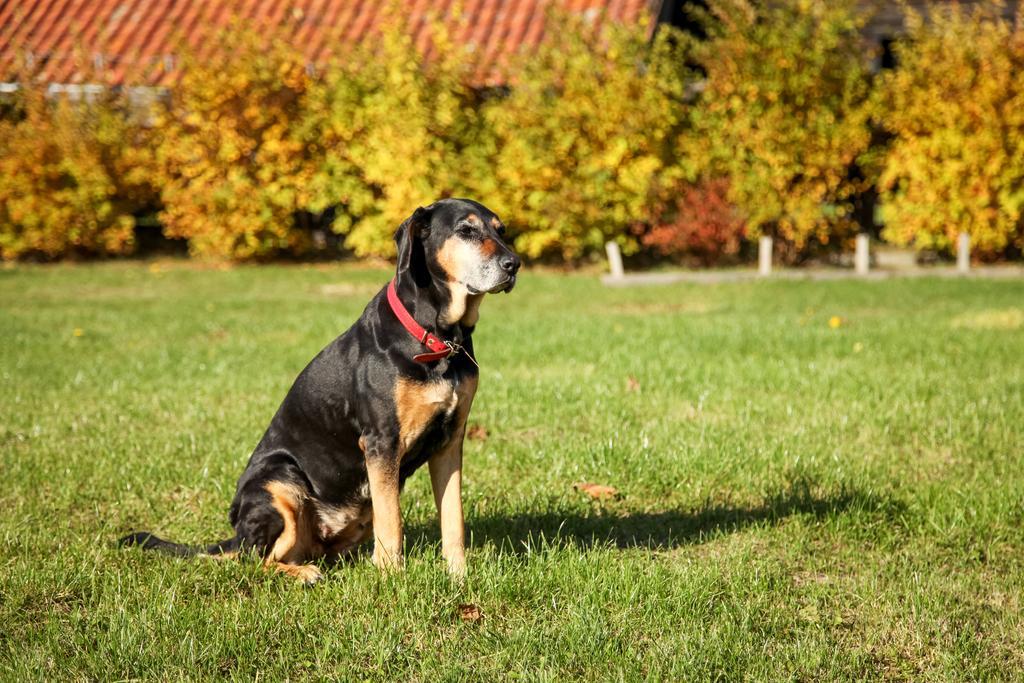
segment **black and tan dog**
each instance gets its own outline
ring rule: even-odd
[[[239,481],[229,515],[235,537],[205,548],[166,542],[146,532],[135,532],[121,542],[182,555],[228,555],[253,548],[266,564],[311,584],[321,577],[312,561],[349,555],[361,543],[374,536],[373,562],[381,569],[402,565],[403,539],[398,493],[407,477],[427,462],[440,519],[443,553],[452,575],[465,573],[463,512],[461,498],[462,449],[467,417],[477,388],[478,374],[471,337],[485,293],[512,290],[521,261],[503,241],[503,224],[495,214],[474,200],[446,199],[416,210],[397,230],[398,264],[395,279],[372,299],[354,325],[320,352],[298,376],[251,457]]]

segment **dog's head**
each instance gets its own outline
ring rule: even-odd
[[[401,225],[395,235],[398,249],[398,274],[409,270],[419,286],[427,286],[431,280],[449,288],[461,287],[470,295],[512,291],[521,261],[503,239],[504,225],[494,213],[475,201],[463,199],[443,199],[425,208],[420,207]]]

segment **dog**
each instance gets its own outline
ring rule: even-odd
[[[359,545],[373,537],[372,563],[384,571],[403,567],[403,530],[398,496],[406,479],[426,462],[440,519],[442,550],[450,574],[461,578],[466,571],[461,482],[463,446],[467,419],[479,381],[472,337],[485,294],[512,291],[522,261],[504,240],[504,223],[484,205],[468,199],[444,199],[417,209],[395,232],[399,262],[393,280],[372,299],[356,322],[325,348],[299,374],[251,456],[239,480],[229,514],[235,537],[206,547],[171,543],[146,532],[133,532],[119,542],[182,556],[232,556],[254,550],[266,565],[311,585],[322,577],[314,561],[351,557]]]

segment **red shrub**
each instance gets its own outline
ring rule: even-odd
[[[712,265],[737,255],[746,231],[746,225],[736,210],[727,200],[728,181],[724,179],[703,180],[694,185],[680,185],[672,197],[654,207],[650,226],[641,238],[642,244],[662,255],[688,257],[706,265]]]

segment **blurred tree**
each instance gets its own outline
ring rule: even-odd
[[[482,121],[476,107],[475,94],[470,86],[472,71],[469,51],[463,46],[454,44],[444,26],[436,21],[432,27],[429,59],[412,42],[400,16],[392,14],[378,27],[380,31],[330,65],[321,81],[313,86],[302,129],[308,145],[315,151],[316,167],[309,188],[313,211],[335,208],[334,230],[346,236],[346,243],[358,255],[390,256],[394,253],[393,233],[399,224],[416,208],[440,197],[466,192],[466,182],[486,166],[479,144]]]
[[[1002,3],[988,2],[969,11],[957,4],[932,10],[928,22],[917,12],[908,11],[909,36],[896,45],[897,68],[886,75],[880,92],[884,107],[881,122],[894,137],[885,155],[879,183],[883,200],[884,238],[896,243],[953,252],[959,231],[970,233],[974,252],[991,258],[1012,245],[1024,249],[1024,52],[1024,13],[1015,24],[1002,18]]]
[[[645,25],[627,27],[610,22],[600,33],[581,16],[552,14],[541,45],[514,65],[510,96],[488,101],[483,112],[494,135],[491,164],[474,179],[473,186],[508,221],[520,250],[529,257],[555,256],[570,260],[601,249],[606,240],[617,240],[628,254],[638,246],[629,226],[646,215],[649,196],[656,195],[671,154],[671,142],[685,110],[682,106],[684,79],[677,46],[667,32],[660,32],[651,45]]]
[[[854,180],[849,170],[870,144],[871,80],[869,57],[861,43],[860,30],[865,19],[853,0],[788,0],[755,4],[746,0],[720,0],[703,17],[708,35],[707,41],[693,43],[692,57],[707,75],[706,86],[692,110],[692,128],[680,137],[680,163],[690,177],[726,178],[729,183],[729,198],[741,212],[753,237],[766,232],[785,240],[798,252],[812,240],[825,244],[851,231],[851,196],[869,182]]]
[[[304,142],[298,132],[310,79],[303,56],[271,31],[236,23],[218,35],[225,61],[209,62],[187,53],[183,60],[183,74],[169,106],[158,114],[156,124],[160,139],[157,150],[162,171],[161,186],[164,209],[161,215],[167,236],[187,238],[192,254],[249,259],[305,250],[309,235],[295,229],[295,213],[308,206],[311,169]]]
[[[30,75],[22,78],[23,84],[7,119],[0,121],[0,258],[9,259],[25,256],[59,257],[73,255],[125,254],[134,247],[134,213],[156,202],[152,182],[152,160],[145,130],[121,96],[108,90],[96,94],[87,102],[74,102],[64,96],[48,99],[42,82]]]

